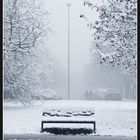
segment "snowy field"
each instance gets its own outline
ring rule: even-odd
[[[60,109],[65,107],[78,108],[91,108],[95,110],[95,117],[97,128],[96,134],[90,134],[93,135],[100,135],[127,136],[136,136],[136,102],[132,101],[79,101],[75,100],[71,101],[63,100],[56,101],[52,101],[48,100],[50,101],[41,102],[37,102],[33,105],[29,107],[25,107],[21,104],[17,102],[13,102],[7,101],[4,102],[4,113],[3,120],[4,134],[22,134],[27,133],[34,134],[38,134],[40,133],[42,114],[42,110],[45,109],[58,108]],[[75,124],[57,124],[57,126],[62,127],[70,127],[74,128],[81,127],[93,127],[93,125],[87,124],[83,124],[79,125]],[[56,126],[56,124],[50,124],[51,126],[47,125],[47,126],[52,127]]]

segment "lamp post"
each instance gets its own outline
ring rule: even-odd
[[[35,0],[33,0],[33,6],[35,6]]]
[[[70,8],[71,4],[69,3],[67,3],[68,11],[68,101],[70,98],[70,29],[69,31],[70,27],[70,23],[69,25],[70,19]]]

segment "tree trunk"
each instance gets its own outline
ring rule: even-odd
[[[130,77],[125,77],[124,80],[123,94],[123,98],[126,99],[135,99],[136,97],[136,84],[135,80],[134,80]]]

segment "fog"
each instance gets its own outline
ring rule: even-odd
[[[65,100],[67,97],[67,84],[68,78],[67,80],[68,70],[68,11],[67,2],[71,3],[70,10],[70,99],[84,99],[84,94],[87,89],[109,88],[111,88],[109,87],[122,89],[121,80],[122,82],[121,76],[111,67],[108,68],[108,72],[104,72],[101,70],[96,73],[96,69],[92,76],[88,76],[92,79],[89,83],[87,78],[86,75],[88,73],[88,69],[87,67],[92,61],[96,61],[96,58],[95,60],[91,58],[90,51],[91,45],[95,45],[92,41],[91,31],[89,29],[86,25],[86,21],[85,20],[80,18],[80,14],[83,14],[88,16],[92,22],[98,18],[97,12],[95,11],[91,11],[90,8],[86,7],[83,6],[83,1],[81,0],[69,0],[71,1],[63,0],[40,0],[35,2],[36,5],[43,3],[42,4],[44,7],[49,13],[49,24],[52,29],[51,35],[50,33],[46,42],[47,42],[47,46],[52,56],[53,57],[58,61],[59,65],[60,66],[64,77],[63,78],[59,77],[56,82],[54,86],[52,83],[52,87],[56,89],[59,95],[60,94]],[[63,81],[62,84],[57,87],[57,83],[61,82],[59,81]],[[97,1],[97,4],[100,4],[101,1]],[[92,68],[94,69],[94,64]],[[99,74],[102,73],[101,75]]]

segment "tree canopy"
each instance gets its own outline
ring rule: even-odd
[[[88,20],[88,17],[85,17],[85,15],[81,15],[80,18],[85,18],[87,22],[87,26],[92,30],[94,39],[96,45],[96,49],[92,48],[91,52],[93,53],[97,53],[100,57],[100,62],[101,64],[105,62],[117,67],[121,69],[121,73],[122,73],[126,75],[133,75],[133,77],[136,73],[137,54],[136,47],[136,34],[137,20],[136,16],[137,8],[137,1],[135,0],[106,0],[104,4],[100,5],[101,6],[94,5],[94,2],[84,1],[84,6],[88,6],[91,10],[96,9],[98,14],[99,14],[99,19],[94,22]]]

